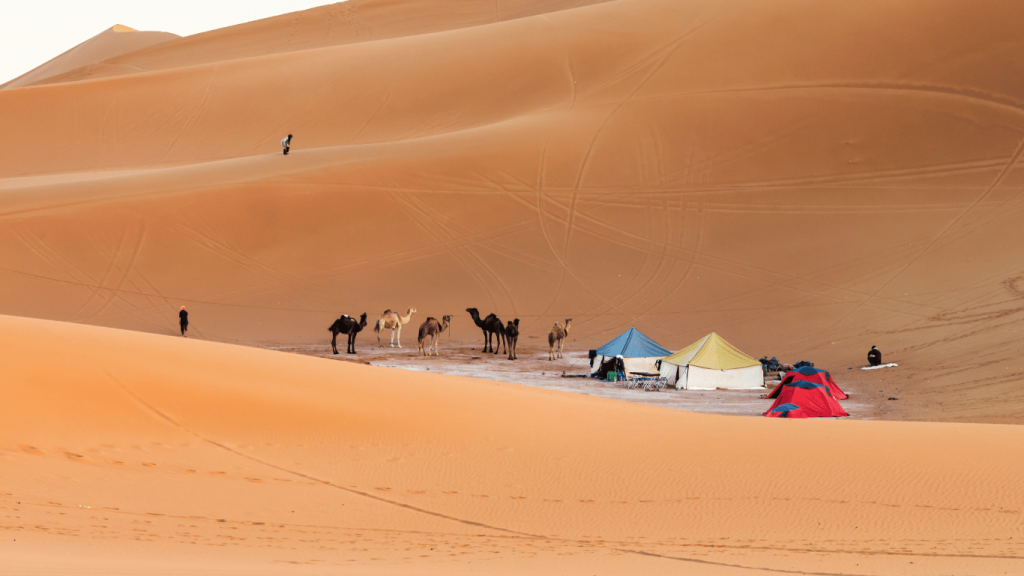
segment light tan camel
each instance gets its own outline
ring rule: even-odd
[[[435,356],[438,356],[437,346],[438,338],[443,331],[450,328],[451,315],[444,315],[441,322],[432,317],[428,317],[419,329],[418,339],[420,355],[425,356],[429,355],[432,350]]]
[[[390,347],[395,347],[397,339],[397,347],[401,348],[400,339],[401,328],[411,320],[412,315],[416,312],[416,308],[409,308],[405,316],[401,316],[397,313],[389,309],[384,312],[379,318],[374,328],[376,333],[379,347],[383,347],[380,340],[380,332],[386,329],[391,329],[391,338]]]
[[[567,336],[571,325],[572,319],[566,319],[564,326],[557,322],[555,324],[548,336],[549,346],[549,360],[563,357],[563,348],[564,340]]]

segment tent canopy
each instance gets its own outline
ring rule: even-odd
[[[669,363],[681,366],[696,366],[702,368],[718,370],[727,370],[757,366],[761,366],[760,362],[737,349],[726,341],[716,333],[712,333],[674,354],[663,359],[662,363]]]
[[[827,386],[832,396],[839,400],[844,400],[848,398],[848,395],[840,389],[827,371],[805,366],[797,370],[790,371],[786,373],[785,377],[781,382],[771,393],[767,395],[767,398],[777,398],[783,387],[788,384],[800,381],[816,383]]]
[[[631,328],[596,350],[597,355],[609,357],[622,356],[626,358],[648,358],[669,356],[671,352],[655,342],[635,328]]]
[[[830,417],[843,417],[849,415],[832,395],[827,385],[815,382],[801,381],[795,381],[788,384],[783,385],[777,399],[764,415],[768,417],[795,418]]]

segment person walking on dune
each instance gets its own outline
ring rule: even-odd
[[[188,313],[186,310],[185,306],[182,306],[179,315],[179,320],[181,332],[182,336],[186,336],[186,332],[188,327]]]
[[[281,144],[283,148],[283,154],[286,155],[289,153],[291,140],[292,140],[292,136],[290,133],[286,138],[282,139]]]

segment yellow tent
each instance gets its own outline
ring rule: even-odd
[[[700,390],[729,389],[755,389],[764,387],[763,374],[760,362],[739,350],[713,332],[689,346],[661,360],[661,375],[677,388]]]

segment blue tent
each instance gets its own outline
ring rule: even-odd
[[[631,328],[610,341],[592,353],[591,364],[591,375],[600,375],[601,367],[607,360],[622,356],[622,368],[627,374],[637,372],[654,373],[658,372],[656,361],[673,353],[655,342],[635,328]]]
[[[615,357],[620,355],[626,358],[649,358],[654,357],[660,358],[673,354],[635,328],[631,328],[596,350],[597,356]]]

